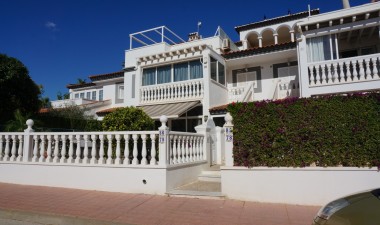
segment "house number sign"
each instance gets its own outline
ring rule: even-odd
[[[165,141],[165,130],[160,130],[159,133],[159,141],[160,143],[164,143]]]
[[[225,128],[226,137],[226,141],[228,142],[232,142],[233,140],[233,131],[232,133],[233,129],[234,128]]]

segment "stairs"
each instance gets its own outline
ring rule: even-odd
[[[221,192],[221,179],[220,166],[213,166],[204,171],[198,176],[198,180],[194,182],[178,187],[171,191],[167,192],[168,196],[176,196],[185,197],[202,198],[223,199],[224,195]]]

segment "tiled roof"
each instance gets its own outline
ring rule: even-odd
[[[235,27],[235,29],[238,33],[242,31],[263,27],[271,25],[285,22],[299,19],[308,17],[309,15],[309,11],[298,12],[300,13],[291,14],[287,15],[273,18],[272,19],[268,19],[261,21]],[[311,16],[312,15],[316,15],[319,14],[319,9],[314,9],[310,11]]]
[[[222,56],[226,59],[240,58],[243,57],[254,55],[262,54],[266,53],[279,51],[291,49],[295,49],[296,47],[296,42],[288,42],[286,43],[279,44],[275,45],[272,45],[264,47],[259,47],[243,50],[236,51],[232,51],[227,53],[222,54]]]
[[[214,107],[209,109],[209,111],[211,115],[220,114],[225,114],[227,111],[227,106],[230,104],[224,104],[226,105],[222,105]]]
[[[120,71],[116,72],[104,74],[96,75],[90,75],[89,78],[93,81],[97,81],[109,79],[123,77],[124,75],[124,71]]]
[[[97,84],[93,83],[85,83],[81,84],[68,84],[66,87],[69,89],[76,89],[80,88],[87,87],[95,86]]]
[[[113,107],[115,108],[110,108],[98,111],[95,113],[99,116],[103,116],[109,113],[111,113],[115,111],[120,108],[123,108],[121,107]]]

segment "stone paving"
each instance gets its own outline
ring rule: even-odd
[[[5,219],[14,218],[22,214],[25,221],[28,219],[32,225],[35,221],[41,224],[107,224],[152,225],[265,225],[310,225],[320,206],[309,206],[261,203],[226,199],[219,200],[176,197],[171,197],[156,195],[117,193],[108,192],[58,188],[0,183],[0,218]],[[43,222],[35,218],[45,218],[43,216],[60,218],[50,222]],[[1,218],[7,215],[9,218]]]

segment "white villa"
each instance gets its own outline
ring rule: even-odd
[[[70,92],[70,99],[51,102],[55,108],[71,105],[84,106],[88,114],[95,115],[98,119],[120,107],[133,106],[141,108],[151,117],[161,123],[159,128],[151,131],[79,132],[34,132],[32,119],[27,121],[28,128],[23,132],[0,132],[0,182],[122,192],[168,195],[176,194],[218,197],[265,202],[311,205],[322,205],[343,195],[380,186],[380,174],[377,168],[331,167],[308,167],[300,168],[278,167],[261,167],[247,168],[234,165],[233,150],[233,119],[226,111],[226,105],[232,102],[239,102],[282,99],[290,97],[304,97],[380,89],[380,2],[374,2],[350,8],[346,0],[346,8],[322,14],[316,9],[278,17],[235,27],[240,39],[236,43],[219,27],[213,37],[203,38],[197,33],[191,33],[186,41],[164,26],[130,34],[130,48],[126,50],[123,70],[111,73],[90,76],[91,82],[83,84],[71,84],[67,86]],[[195,191],[184,188],[200,181],[215,182],[213,191]]]
[[[232,102],[255,101],[270,99],[281,99],[289,97],[307,97],[319,95],[380,89],[379,64],[380,49],[379,18],[380,4],[376,2],[348,8],[322,14],[316,9],[278,17],[235,27],[241,39],[234,43],[219,26],[214,37],[203,38],[197,33],[189,34],[188,40],[184,40],[164,26],[130,34],[130,49],[125,51],[125,67],[122,71],[106,74],[90,76],[91,83],[68,85],[70,99],[51,102],[53,107],[63,107],[68,104],[85,105],[91,115],[96,115],[100,120],[106,114],[119,107],[132,106],[140,107],[154,119],[158,119],[162,115],[167,115],[169,119],[169,127],[175,131],[194,131],[194,127],[202,123],[202,119],[211,115],[215,123],[221,127],[224,123],[225,105]]]

